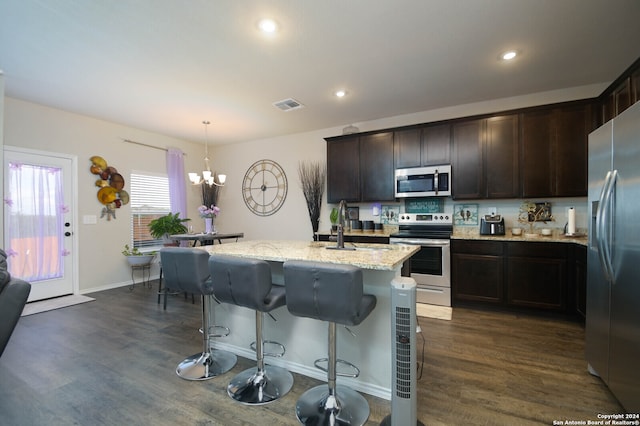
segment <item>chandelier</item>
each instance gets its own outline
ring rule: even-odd
[[[218,177],[219,183],[215,181],[215,177],[211,171],[209,162],[210,160],[208,156],[208,126],[210,122],[206,120],[202,122],[205,127],[205,155],[204,160],[205,166],[205,170],[202,171],[202,178],[198,173],[194,172],[188,173],[189,179],[193,185],[199,185],[205,183],[209,185],[224,186],[226,179],[226,174],[219,174]]]

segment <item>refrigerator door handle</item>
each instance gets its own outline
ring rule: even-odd
[[[594,230],[597,247],[598,258],[602,267],[605,278],[609,278],[606,262],[604,256],[605,232],[604,234],[605,212],[606,208],[605,207],[604,200],[609,184],[611,176],[611,171],[608,171],[604,179],[604,183],[601,190],[598,201],[598,206],[596,212],[596,221]]]
[[[601,205],[602,207],[602,212],[600,228],[601,256],[603,265],[607,279],[613,283],[615,274],[614,274],[611,251],[612,239],[611,233],[614,226],[614,218],[611,214],[613,207],[613,198],[614,190],[617,178],[617,170],[608,173],[609,177],[608,181],[606,182],[604,194]]]

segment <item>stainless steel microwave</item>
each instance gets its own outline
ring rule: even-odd
[[[451,196],[451,186],[452,182],[451,175],[451,164],[434,166],[398,169],[395,170],[395,198],[401,198],[412,197]]]

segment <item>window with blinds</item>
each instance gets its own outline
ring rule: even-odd
[[[150,235],[148,227],[149,222],[154,219],[165,215],[170,212],[169,184],[167,175],[154,174],[147,172],[134,172],[130,175],[129,184],[131,215],[131,229],[132,247],[138,248],[142,251],[146,251],[159,250],[163,244],[161,239],[155,239]]]

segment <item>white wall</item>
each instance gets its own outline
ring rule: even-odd
[[[84,215],[100,215],[102,206],[96,198],[95,176],[89,172],[91,155],[101,155],[126,178],[132,170],[165,172],[165,151],[125,143],[121,139],[128,139],[162,148],[178,147],[186,153],[185,170],[198,170],[202,168],[203,146],[154,133],[11,98],[0,97],[0,113],[4,99],[4,143],[8,145],[73,155],[78,159],[78,222],[79,283],[81,292],[89,292],[130,283],[130,273],[125,260],[120,254],[123,245],[129,241],[130,227],[129,221],[130,209],[126,206],[117,211],[117,220],[98,219],[97,225],[82,225],[81,220]],[[343,126],[231,145],[218,145],[211,147],[212,169],[227,174],[227,184],[221,189],[219,203],[222,210],[216,221],[217,229],[222,232],[245,232],[245,239],[287,239],[308,240],[312,239],[312,230],[297,172],[300,161],[307,160],[326,163],[326,137],[340,135],[347,124],[354,124],[364,131],[387,128],[591,97],[598,95],[606,85],[595,85],[452,107],[360,123],[347,123]],[[265,217],[255,216],[244,204],[241,188],[244,175],[251,164],[260,159],[268,159],[278,162],[284,168],[289,184],[287,199],[281,209],[274,215]],[[557,200],[551,199],[558,219],[557,227],[565,224],[560,213],[568,206],[575,205],[578,210],[578,227],[586,227],[586,199]],[[481,215],[485,206],[497,205],[499,212],[507,217],[507,227],[516,215],[521,200],[479,201]],[[202,230],[205,226],[195,210],[201,203],[199,188],[188,186],[188,201],[189,215],[195,230]],[[320,226],[320,230],[329,228],[328,214],[331,206],[327,206],[325,192]],[[360,204],[361,218],[378,220],[371,215],[371,204]],[[447,206],[452,207],[452,202],[447,200]]]
[[[130,242],[130,205],[117,209],[115,220],[108,221],[100,216],[103,205],[96,199],[97,189],[95,182],[97,177],[89,172],[90,156],[100,155],[127,179],[132,170],[166,173],[165,151],[122,142],[124,138],[163,148],[173,146],[185,151],[185,169],[202,169],[203,145],[183,141],[144,131],[11,98],[5,98],[4,145],[67,154],[77,156],[78,168],[78,197],[76,201],[78,222],[75,226],[78,238],[79,286],[81,292],[130,283],[131,276],[125,258],[120,253],[125,243]],[[201,204],[199,188],[188,186],[188,197],[189,217],[197,218],[197,206]],[[83,215],[96,215],[99,221],[94,225],[81,224]],[[156,265],[153,274],[159,273]],[[126,181],[125,190],[129,187]]]

